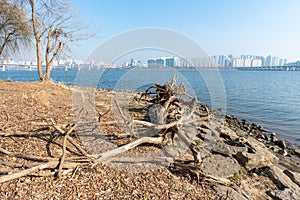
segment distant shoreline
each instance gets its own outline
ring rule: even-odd
[[[73,67],[59,66],[57,67],[53,67],[52,70],[66,70],[64,71],[73,70],[101,70],[105,69],[118,70],[169,70],[190,71],[194,71],[198,70],[203,71],[237,71],[235,70],[244,71],[300,71],[300,66],[283,66],[261,67],[173,67],[175,68],[167,67],[159,67],[153,68],[143,67],[86,67],[88,66],[82,67]],[[25,68],[17,67],[1,68],[1,64],[0,67],[0,71],[35,71],[38,69],[34,68]]]

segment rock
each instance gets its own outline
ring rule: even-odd
[[[200,130],[199,135],[201,140],[202,139],[204,141],[213,143],[219,140],[219,135],[220,135],[216,130],[212,129],[198,128],[199,132]]]
[[[290,171],[294,171],[295,172],[300,173],[300,158],[297,156],[289,154],[288,156],[284,156],[279,154],[276,154],[276,155],[279,159],[278,165],[279,164],[284,167],[290,170]]]
[[[261,133],[257,135],[257,139],[268,140],[268,137],[265,135],[267,134]]]
[[[294,193],[294,191],[289,188],[285,188],[284,190],[271,190],[267,191],[267,194],[271,197],[273,198],[271,199],[282,200],[299,200],[300,198],[299,194]]]
[[[277,152],[280,154],[284,156],[287,156],[288,155],[288,151],[287,153],[286,149],[281,149]]]
[[[236,153],[242,152],[246,152],[247,151],[247,147],[235,146],[230,146],[230,147],[234,153],[232,154],[236,156],[238,154]]]
[[[212,147],[212,150],[210,150],[214,153],[216,153],[226,156],[231,156],[235,153],[228,147],[230,146],[224,143],[225,142],[217,141],[216,144],[215,143]]]
[[[270,142],[271,141],[271,137],[268,137],[266,134],[266,139],[264,139],[268,142]]]
[[[252,128],[257,128],[257,124],[253,123],[251,125]]]
[[[216,142],[212,147],[211,152],[214,153],[220,154],[225,156],[229,156],[229,157],[233,155],[235,155],[239,152],[242,152],[247,151],[247,148],[245,147],[232,146],[220,141]]]
[[[252,138],[248,138],[246,144],[250,145],[248,146],[248,152],[239,152],[237,153],[236,158],[240,164],[242,164],[246,169],[251,170],[257,168],[271,166],[278,161],[278,158],[272,153],[261,143]]]
[[[296,150],[295,148],[294,153],[299,156],[300,156],[300,149],[298,149]]]
[[[223,178],[227,178],[232,176],[240,171],[241,167],[237,161],[233,158],[229,157],[225,157],[221,155],[216,154],[209,157],[203,159],[203,163],[204,171],[208,174],[215,177]]]
[[[225,126],[220,130],[220,136],[227,139],[234,140],[238,138],[239,136],[231,129]]]
[[[271,142],[275,142],[274,143],[278,141],[278,138],[274,136],[275,137],[271,137]]]
[[[232,115],[230,115],[226,114],[225,117],[225,118],[233,120],[236,120],[237,119],[236,116]]]
[[[270,137],[272,142],[274,142],[274,143],[278,141],[277,136],[276,138],[276,133],[274,132],[272,132]]]
[[[266,172],[272,180],[277,185],[279,189],[290,188],[295,189],[299,187],[284,173],[284,170],[275,165],[274,165],[270,167],[266,170]]]
[[[248,200],[250,199],[244,192],[240,190],[241,191],[236,191],[236,190],[230,187],[219,185],[217,185],[213,188],[223,199],[238,200]]]
[[[263,131],[261,132],[265,131],[264,127],[260,125],[259,125],[257,129],[260,131]]]
[[[300,173],[294,172],[291,171],[286,169],[286,170],[283,171],[290,179],[300,187]]]
[[[277,133],[273,132],[271,133],[271,137],[273,137],[277,135],[275,134]]]
[[[248,124],[246,119],[242,119],[241,121],[243,125],[244,125]]]
[[[198,135],[199,138],[204,141],[209,142],[215,142],[216,140],[212,135],[212,131],[206,129],[200,128],[198,128],[200,131]],[[205,133],[204,131],[205,129]]]
[[[272,198],[284,200],[299,200],[300,198],[300,190],[299,186],[290,179],[290,177],[285,174],[283,169],[280,168],[274,165],[267,170],[267,173],[275,184],[278,186],[278,190],[272,190],[268,191],[268,193]]]
[[[246,132],[248,132],[252,129],[247,125],[244,125],[243,128]]]
[[[279,140],[274,142],[275,144],[276,145],[281,148],[286,149],[286,145],[284,141],[283,140]]]

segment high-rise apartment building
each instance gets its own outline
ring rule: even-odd
[[[265,65],[263,66],[271,66],[271,63],[272,59],[271,55],[270,55],[266,57]]]
[[[279,66],[279,58],[277,57],[272,57],[271,66]]]

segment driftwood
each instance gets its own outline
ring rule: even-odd
[[[96,162],[106,163],[110,161],[110,159],[113,159],[113,157],[119,154],[127,151],[141,144],[147,143],[152,144],[162,144],[163,140],[163,138],[161,137],[142,137],[144,138],[140,138],[130,143],[120,147],[107,152],[106,152],[100,156],[101,157],[97,159]]]
[[[201,105],[195,98],[186,93],[184,84],[176,85],[177,76],[174,76],[171,82],[163,85],[156,84],[148,88],[141,96],[138,100],[144,100],[152,103],[150,121],[142,120],[131,120],[125,117],[118,101],[113,101],[119,114],[129,133],[123,133],[127,136],[136,137],[135,128],[142,126],[156,130],[156,134],[151,137],[142,137],[137,139],[132,142],[114,149],[110,150],[99,155],[90,155],[81,145],[76,142],[74,132],[76,128],[82,126],[81,124],[57,125],[53,119],[50,119],[51,123],[49,124],[43,122],[42,125],[56,131],[56,137],[63,137],[62,144],[58,144],[62,149],[62,153],[60,157],[43,157],[32,155],[14,153],[0,147],[0,153],[12,157],[33,161],[31,164],[22,164],[6,161],[0,161],[0,165],[16,168],[22,168],[18,171],[12,170],[8,174],[0,176],[0,183],[1,183],[29,175],[36,176],[43,176],[56,174],[58,179],[65,173],[73,172],[73,176],[79,167],[88,165],[93,166],[100,163],[119,162],[145,162],[158,161],[172,163],[179,169],[185,170],[188,169],[197,176],[201,175],[206,177],[210,180],[227,183],[227,180],[222,180],[203,174],[198,166],[201,161],[198,145],[188,135],[184,130],[184,125],[190,124],[197,121],[197,123],[210,128],[205,122],[209,119],[210,115],[209,109],[205,106]],[[171,145],[175,137],[179,138],[189,150],[194,159],[194,165],[177,162],[175,158],[165,157],[151,159],[142,157],[138,159],[126,158],[117,158],[118,155],[136,147],[142,144],[150,144],[160,146]],[[0,133],[0,137],[32,137],[34,134],[24,132],[18,133],[5,133],[4,131]],[[109,110],[102,115],[96,106],[95,108],[99,116],[99,124],[104,126],[118,123],[115,121],[102,122],[101,117],[109,112]],[[70,151],[69,144],[79,152]]]
[[[37,166],[35,166],[31,168],[23,170],[10,174],[4,176],[0,176],[0,183],[2,183],[11,180],[19,178],[30,174],[34,172],[48,168],[52,168],[56,166],[58,163],[58,161],[49,161],[51,162],[44,163]]]
[[[0,165],[16,168],[26,168],[18,171],[12,170],[4,175],[0,176],[0,183],[1,183],[29,175],[34,176],[44,176],[57,174],[58,179],[62,175],[71,172],[79,166],[89,165],[91,162],[91,157],[87,156],[86,151],[70,137],[70,133],[74,131],[76,127],[75,125],[69,126],[70,128],[65,131],[59,126],[55,125],[55,130],[59,131],[64,137],[62,146],[63,152],[61,158],[42,156],[44,157],[32,155],[16,153],[12,152],[0,147],[0,153],[8,156],[30,161],[34,161],[29,164],[25,164],[17,163],[1,160],[0,161]],[[83,156],[77,157],[66,157],[67,153],[67,140],[78,149]],[[25,133],[19,134],[3,134],[0,136],[9,137],[16,136],[18,137],[23,136],[27,137]],[[46,170],[48,169],[56,170],[57,172],[43,172],[40,170]]]

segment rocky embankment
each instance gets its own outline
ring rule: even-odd
[[[85,100],[90,106],[85,113],[84,107],[74,108],[74,95],[76,88],[63,86],[51,83],[17,83],[0,81],[1,114],[0,147],[0,177],[1,181],[0,198],[5,199],[17,198],[34,199],[79,199],[233,199],[300,199],[300,155],[299,148],[293,149],[283,141],[278,139],[275,133],[269,133],[262,127],[253,123],[249,124],[245,119],[241,121],[230,115],[221,116],[215,111],[211,110],[206,106],[194,101],[185,102],[173,97],[173,93],[166,93],[168,97],[172,97],[168,102],[158,94],[156,101],[141,101],[141,93],[122,91],[92,90],[95,102]],[[132,144],[144,136],[151,137],[160,142],[153,145],[149,143],[136,146],[129,150],[130,155],[143,155],[150,152],[163,152],[167,161],[159,168],[146,171],[147,161],[138,162],[145,171],[131,172],[120,170],[109,164],[102,153],[99,158],[93,153],[98,145],[103,146],[103,141],[109,142],[112,147],[108,147],[107,152],[115,152],[113,148],[120,150],[128,144]],[[85,137],[79,137],[80,123],[74,119],[78,115],[84,116],[92,107],[97,117],[95,121],[101,125],[101,134],[95,132]],[[49,161],[59,164],[37,171],[29,171],[34,167]],[[109,162],[122,163],[127,167],[133,165],[131,161],[122,161],[123,156],[114,155],[118,158]],[[28,172],[23,176],[5,181],[7,177],[24,171]],[[86,138],[94,142],[84,145]],[[165,108],[158,107],[152,108],[153,104],[161,105]],[[184,87],[178,86],[171,89],[180,90]],[[63,156],[66,163],[60,163]],[[156,111],[164,111],[164,115]],[[119,101],[116,105],[114,98]],[[104,162],[98,162],[101,158]]]
[[[220,134],[212,137],[217,141],[210,150],[211,156],[207,158],[210,161],[204,162],[204,170],[215,176],[231,178],[229,179],[234,180],[243,179],[243,175],[247,174],[248,177],[252,177],[263,176],[267,178],[267,182],[272,180],[269,184],[261,182],[262,186],[264,183],[266,187],[258,191],[254,188],[247,188],[247,183],[237,188],[236,187],[218,186],[216,191],[223,193],[225,195],[229,190],[228,197],[235,199],[246,199],[259,198],[263,199],[267,198],[278,199],[299,199],[300,185],[300,158],[299,149],[289,148],[284,141],[277,138],[275,133],[268,133],[264,128],[253,123],[249,125],[246,120],[239,121],[235,116],[225,115],[225,126],[216,129]],[[208,137],[204,135],[203,137]]]

